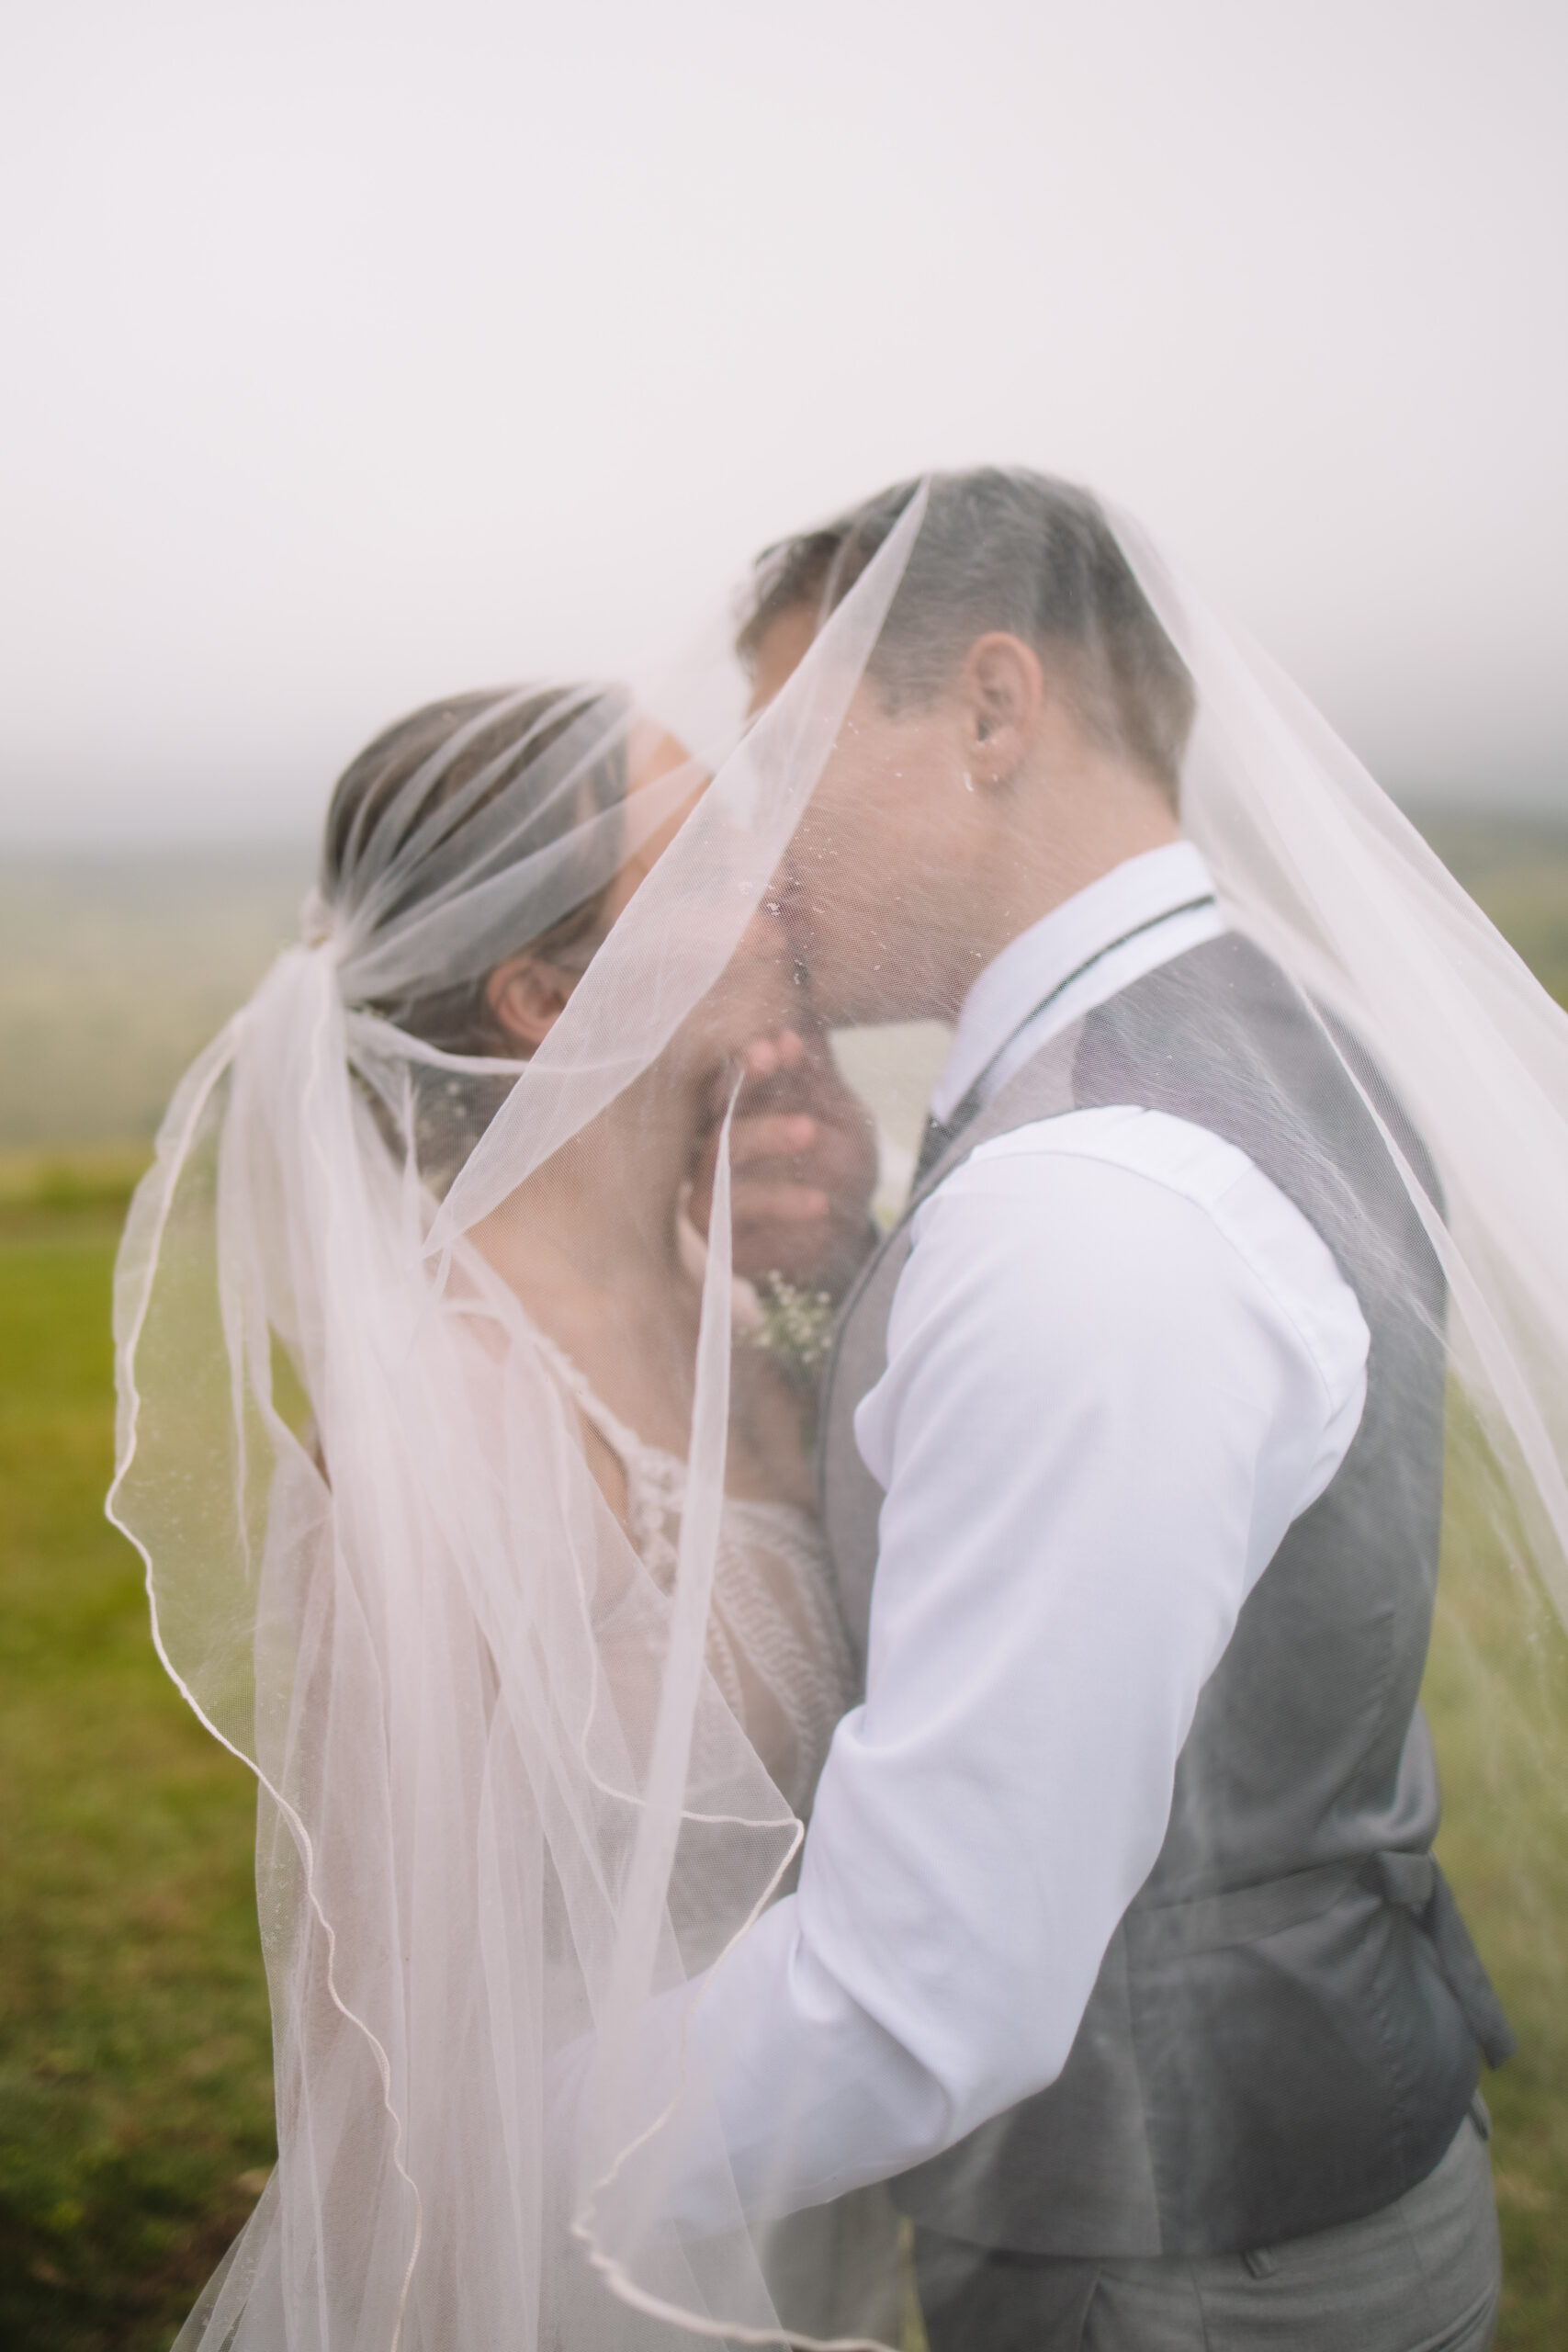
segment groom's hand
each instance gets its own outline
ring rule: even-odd
[[[754,1281],[773,1273],[799,1285],[838,1293],[846,1287],[873,1241],[869,1205],[878,1172],[875,1136],[870,1115],[840,1075],[824,1035],[789,1030],[754,1040],[745,1057],[745,1073],[731,1130],[732,1222],[735,1271]],[[717,1141],[716,1125],[700,1142],[689,1207],[693,1221],[705,1237],[709,1222]]]

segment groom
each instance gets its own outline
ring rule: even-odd
[[[1483,2346],[1496,2308],[1497,2256],[1477,2060],[1506,2055],[1508,2032],[1430,1853],[1438,1792],[1417,1697],[1437,1577],[1444,1373],[1441,1276],[1379,1128],[1308,1008],[1269,959],[1228,928],[1201,857],[1180,836],[1177,775],[1192,717],[1192,684],[1090,498],[1028,473],[938,477],[899,592],[791,855],[784,910],[830,1024],[936,1017],[955,1025],[908,1211],[851,1292],[822,1402],[820,1451],[826,1526],[867,1681],[823,1772],[796,1894],[763,1915],[716,1974],[699,2014],[740,2194],[800,2206],[884,2178],[913,2224],[918,2282],[932,2352],[1160,2347]],[[884,542],[914,492],[907,484],[764,558],[740,644],[765,702]],[[1353,1040],[1340,1042],[1410,1167],[1438,1199],[1427,1155]]]

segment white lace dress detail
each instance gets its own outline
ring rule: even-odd
[[[706,1650],[706,1662],[719,1690],[796,1815],[806,1817],[836,1723],[854,1700],[854,1673],[821,1529],[816,1518],[795,1504],[726,1497],[722,1508]],[[639,1557],[661,1590],[673,1589],[687,1478],[685,1462],[642,1440],[606,1408],[578,1365],[535,1325],[539,1350],[581,1414],[614,1453],[626,1476],[629,1532]]]

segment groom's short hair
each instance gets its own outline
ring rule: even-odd
[[[983,469],[928,477],[927,509],[901,582],[866,667],[886,703],[895,708],[940,690],[976,637],[1003,630],[1032,645],[1071,700],[1085,729],[1147,772],[1176,800],[1180,767],[1194,713],[1194,693],[1186,665],[1149,605],[1097,500],[1082,488],[1021,469]],[[737,639],[737,650],[749,666],[774,622],[806,605],[824,619],[863,573],[920,486],[913,480],[892,486],[835,520],[768,548],[758,558]]]

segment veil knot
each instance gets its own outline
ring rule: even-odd
[[[337,928],[335,910],[317,885],[311,885],[301,903],[299,917],[300,944],[309,950],[332,944],[336,937]]]

